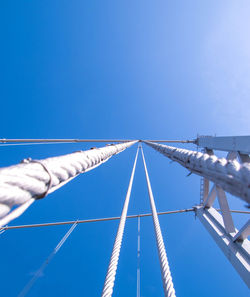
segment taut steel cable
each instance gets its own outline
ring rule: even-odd
[[[144,156],[142,147],[141,146],[141,150],[144,166],[147,183],[148,190],[150,202],[152,213],[153,220],[155,232],[158,251],[159,258],[160,262],[163,285],[165,297],[176,297],[172,279],[169,265],[166,253],[166,251],[163,239],[159,221],[156,208],[154,199],[151,186],[147,169],[146,162]]]
[[[137,249],[137,297],[140,297],[140,215],[138,218],[138,232]]]
[[[121,152],[135,143],[134,141],[125,143],[107,146],[100,148],[95,148],[85,151],[80,151],[70,154],[37,161],[32,161],[31,159],[27,159],[20,164],[0,169],[0,219],[0,227],[22,214],[35,200],[40,198],[47,194],[51,193],[73,179],[80,174],[93,169],[105,162],[114,155]],[[18,205],[20,206],[9,214],[8,214],[12,207]]]
[[[131,192],[134,176],[137,160],[139,147],[137,150],[135,159],[128,188],[124,204],[120,221],[115,240],[110,260],[106,276],[102,293],[101,297],[110,297],[112,296],[115,279],[117,267],[119,259],[120,252],[123,236],[126,220],[128,207],[130,198]]]
[[[177,162],[192,172],[199,175],[204,177],[212,181],[226,191],[230,193],[235,196],[239,197],[243,200],[250,204],[250,163],[245,163],[241,164],[235,160],[228,160],[224,158],[219,158],[214,155],[183,149],[151,142],[144,142],[161,153],[172,160]]]

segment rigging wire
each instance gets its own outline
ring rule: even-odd
[[[9,230],[17,229],[30,228],[42,227],[51,226],[55,226],[72,224],[76,222],[77,221],[64,221],[60,222],[44,223],[36,224],[20,225],[12,226],[8,226],[8,225],[1,228],[0,229],[0,236],[4,231]],[[110,217],[106,218],[99,218],[93,219],[77,220],[78,224],[85,223],[99,222],[106,221],[118,220],[122,217]],[[190,212],[194,211],[194,208],[190,208],[188,209],[176,210],[172,211],[160,212],[157,213],[159,217],[159,215],[174,214],[179,213]],[[143,214],[131,215],[127,216],[127,219],[142,217],[148,217],[153,215],[150,213],[147,213]],[[230,210],[230,212],[234,213],[243,214],[250,214],[250,211]],[[220,208],[215,210],[220,211]]]
[[[74,143],[75,145],[75,142],[29,142],[25,143],[0,143],[0,146],[28,146],[35,145],[50,144],[70,144]]]
[[[242,163],[235,160],[230,160],[205,153],[174,147],[146,141],[145,143],[171,160],[177,162],[191,172],[198,175],[202,176],[207,179],[213,182],[218,186],[219,186],[225,191],[237,197],[250,204],[250,167],[248,162]]]
[[[69,154],[61,156],[53,157],[41,160],[33,160],[30,158],[25,159],[19,164],[2,168],[0,170],[0,226],[4,226],[9,222],[22,214],[34,201],[45,197],[49,194],[61,187],[79,175],[95,168],[107,161],[113,156],[123,151],[134,144],[136,142],[128,142],[119,144],[101,147],[83,151],[79,151]],[[18,207],[14,209],[18,205]]]
[[[2,144],[9,143],[53,143],[51,142],[58,143],[73,143],[92,142],[125,142],[132,141],[134,140],[120,139],[0,139],[0,143],[4,143]]]
[[[128,139],[6,139],[2,138],[4,139],[0,139],[0,143],[7,145],[8,144],[28,143],[81,143],[85,142],[89,143],[94,142],[104,142],[108,143],[117,142],[125,142],[134,141],[136,140]],[[142,140],[145,141],[153,142],[166,143],[195,143],[195,140],[163,140],[159,139],[161,140]]]
[[[0,229],[0,231],[3,230],[21,229],[26,228],[31,228],[49,226],[54,226],[72,224],[76,222],[77,221],[64,221],[62,222],[43,223],[37,224],[22,225],[10,226],[5,226]],[[119,220],[121,219],[120,215],[119,217],[115,217],[99,218],[93,219],[77,220],[78,224],[85,223],[99,222],[106,221]],[[194,211],[194,208],[189,208],[191,209],[175,210],[173,211],[159,212],[158,215],[172,214],[179,213],[189,212]],[[133,218],[144,217],[152,216],[152,214],[150,213],[147,213],[143,214],[131,215],[127,216],[127,219]]]
[[[145,158],[144,156],[142,147],[141,146],[141,150],[143,161],[147,184],[150,203],[151,207],[153,222],[154,223],[155,235],[157,246],[160,263],[161,271],[163,286],[165,297],[175,297],[175,291],[168,262],[165,246],[163,239],[160,225],[158,217],[154,199],[150,181],[147,169]]]
[[[140,297],[140,216],[138,216],[138,233],[137,250],[137,297]]]
[[[134,163],[131,175],[127,192],[123,208],[121,217],[116,236],[112,251],[108,268],[106,275],[102,292],[102,297],[111,297],[113,293],[113,289],[115,281],[117,268],[119,259],[120,251],[122,243],[123,237],[126,221],[127,213],[130,199],[131,193],[134,177],[135,169],[136,167],[138,154],[139,146],[138,146]]]

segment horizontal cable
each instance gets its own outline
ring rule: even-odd
[[[250,214],[250,211],[245,211],[235,210],[231,210],[229,211],[233,213],[246,214]],[[220,209],[216,209],[218,211],[222,211]]]
[[[135,141],[132,139],[6,139],[2,138],[4,139],[0,139],[0,143],[4,144],[2,146],[9,144],[27,143],[29,145],[33,143],[81,143],[85,142],[89,143],[94,142],[104,142],[108,143],[117,142],[122,142]],[[155,142],[164,143],[195,143],[195,140],[142,140],[145,141]]]
[[[120,139],[0,139],[0,143],[52,143],[50,142],[59,143],[73,143],[92,142],[125,142],[132,141],[134,140]]]
[[[58,222],[50,223],[32,224],[28,225],[10,226],[5,226],[0,229],[1,230],[19,229],[24,228],[42,227],[45,226],[54,226],[61,225],[74,224],[76,221],[74,220],[75,221],[70,221]],[[105,221],[118,220],[122,217],[109,217],[107,218],[88,219],[84,220],[77,220],[77,224],[78,223],[85,223],[98,222]],[[177,210],[174,211],[160,212],[159,211],[158,215],[171,214],[177,213],[190,212],[195,210],[192,208],[189,209]],[[150,213],[145,213],[147,214],[143,214],[131,215],[127,216],[128,219],[132,218],[145,217],[153,215]]]
[[[5,226],[0,229],[0,231],[15,229],[30,228],[36,227],[53,226],[72,224],[75,224],[76,220],[72,221],[68,221],[49,223],[33,224],[25,225],[9,226]],[[96,222],[107,221],[118,220],[121,218],[119,217],[111,217],[107,218],[88,219],[84,220],[78,220],[77,219],[77,223],[87,223]],[[188,209],[178,210],[163,212],[159,212],[158,215],[172,214],[179,213],[189,212],[194,211],[193,207]],[[152,214],[150,213],[145,214],[130,215],[126,217],[129,219],[132,218],[145,217],[152,216]],[[248,214],[250,214],[250,211],[249,211],[229,210],[233,213]],[[220,211],[220,208],[215,210]]]
[[[144,141],[154,142],[163,143],[195,143],[195,140],[141,140]]]
[[[23,143],[23,142],[21,143],[0,143],[0,146],[24,146],[37,145],[52,144],[57,144],[59,143],[57,142],[29,142],[25,143],[27,142]],[[76,142],[60,142],[59,144],[69,144],[74,143]]]

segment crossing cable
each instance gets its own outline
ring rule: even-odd
[[[144,166],[147,183],[148,190],[151,207],[154,226],[157,244],[159,258],[160,262],[163,285],[165,297],[176,297],[172,279],[169,265],[166,252],[159,221],[156,208],[152,190],[150,182],[148,173],[145,159],[142,147],[141,146],[141,150]]]
[[[124,204],[120,221],[115,240],[110,260],[107,272],[105,279],[104,286],[102,292],[102,297],[110,297],[112,296],[115,279],[119,257],[122,242],[123,236],[126,220],[128,207],[130,198],[131,192],[134,176],[137,160],[139,147],[138,146],[135,159],[131,175],[127,192]]]
[[[40,268],[36,271],[34,275],[26,285],[23,289],[18,296],[18,297],[22,297],[26,296],[31,289],[34,284],[37,280],[37,279],[43,275],[43,272],[52,259],[60,249],[65,242],[74,230],[78,223],[77,221],[76,221],[67,232],[60,241],[48,257],[43,263]]]
[[[95,148],[85,151],[79,151],[74,153],[42,160],[33,160],[29,158],[24,160],[20,164],[0,169],[0,219],[0,227],[19,216],[36,200],[43,198],[48,194],[51,193],[67,183],[80,174],[93,169],[105,162],[114,155],[121,152],[135,143],[137,141],[133,141],[120,144],[112,145],[100,148]],[[18,205],[20,206],[10,213],[11,207]]]
[[[145,141],[145,143],[161,153],[172,160],[177,162],[192,172],[199,175],[204,177],[212,181],[223,189],[231,194],[240,198],[250,204],[250,163],[245,163],[241,164],[236,160],[228,160],[224,158],[219,158],[214,155],[210,155],[206,153],[203,153],[169,146],[156,143],[150,142]]]
[[[49,226],[54,226],[72,224],[76,221],[64,221],[62,222],[43,223],[37,224],[22,225],[12,226],[5,226],[1,228],[0,229],[0,233],[1,231],[2,230],[10,230],[14,229],[31,228]],[[119,220],[121,219],[120,215],[119,217],[98,218],[93,219],[77,220],[78,224],[85,223],[99,222],[106,221]],[[176,210],[172,211],[160,212],[157,214],[160,215],[171,214],[188,212],[195,211],[195,209],[193,208],[188,208],[190,209]],[[152,214],[150,213],[145,213],[147,214],[143,214],[131,215],[127,216],[127,219],[152,216]],[[246,213],[250,214],[250,212],[243,212]]]
[[[62,222],[57,222],[34,224],[24,225],[8,226],[8,225],[1,228],[0,229],[0,234],[1,234],[6,230],[20,229],[27,228],[34,228],[38,227],[55,226],[72,224],[77,221],[64,221]],[[101,222],[105,221],[120,220],[121,217],[110,217],[106,218],[97,218],[93,219],[77,220],[78,224],[85,223]],[[158,216],[161,215],[172,214],[188,212],[192,212],[195,211],[195,207],[187,209],[170,211],[162,212],[157,212]],[[143,214],[131,215],[127,216],[127,219],[152,216],[152,214],[150,213],[145,213],[147,214]],[[229,211],[233,213],[246,214],[250,214],[250,211],[232,210]],[[216,209],[214,210],[220,211],[222,210],[214,208]]]

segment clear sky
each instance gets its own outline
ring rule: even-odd
[[[193,139],[199,134],[214,135],[249,135],[250,117],[249,97],[250,93],[250,1],[157,1],[122,1],[41,0],[17,1],[1,1],[0,8],[1,41],[0,54],[1,138],[146,138]],[[191,213],[161,216],[160,220],[177,296],[194,297],[248,296],[248,289],[198,220]],[[136,150],[136,145],[98,168],[81,176],[46,198],[36,203],[22,216],[11,224],[22,224],[65,220],[116,216],[120,215],[126,192]],[[69,297],[88,296],[93,297],[100,296],[118,223],[117,221],[79,225],[36,283],[28,296],[39,297],[65,296]],[[15,297],[57,244],[69,226],[7,231],[0,236],[1,248],[1,296]],[[158,211],[164,211],[191,207],[199,202],[199,188],[200,178],[194,175],[187,178],[187,171],[146,146],[144,150]],[[141,297],[163,296],[159,265],[151,217],[142,219]],[[113,297],[136,296],[136,264],[137,220],[127,220]],[[87,144],[69,145],[0,146],[0,166],[13,165],[26,157],[43,158],[64,154],[91,147]],[[139,156],[128,214],[136,214],[150,211],[142,160]],[[236,198],[228,197],[231,208],[244,209],[243,203]],[[247,220],[236,215],[236,221],[240,226]]]

